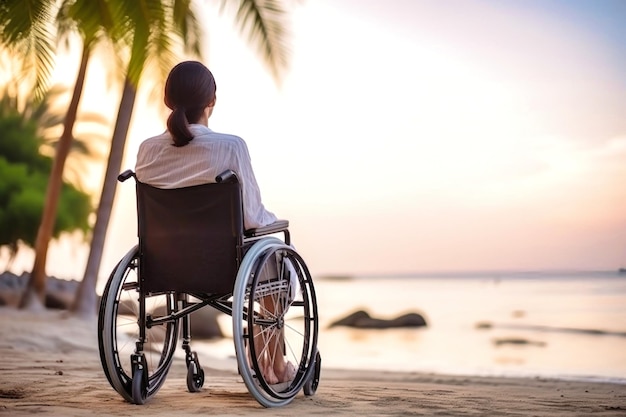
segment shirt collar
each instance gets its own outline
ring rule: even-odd
[[[189,127],[190,132],[195,136],[206,134],[214,132],[206,126],[201,124],[190,124]]]

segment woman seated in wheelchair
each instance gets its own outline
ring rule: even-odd
[[[216,101],[216,84],[212,73],[201,62],[187,61],[175,66],[168,76],[165,87],[165,103],[172,111],[167,120],[167,129],[164,133],[146,140],[141,144],[138,153],[135,171],[138,180],[155,187],[168,189],[185,187],[215,182],[215,178],[224,171],[230,169],[237,173],[243,192],[244,226],[246,230],[269,225],[277,220],[276,216],[265,208],[262,202],[259,188],[254,175],[248,150],[245,141],[237,136],[215,132],[208,128],[208,121],[213,111]],[[273,360],[266,356],[258,358],[266,381],[273,384],[293,380],[296,370],[293,365],[282,357]],[[269,276],[278,273],[269,266],[263,273]],[[279,339],[269,343],[282,343]],[[275,309],[272,304],[266,308]],[[255,351],[262,352],[262,348]]]

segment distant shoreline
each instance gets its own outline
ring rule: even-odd
[[[499,270],[455,271],[416,272],[388,273],[337,274],[321,274],[313,278],[331,281],[346,281],[358,279],[386,279],[390,278],[399,279],[432,278],[486,278],[500,279],[509,278],[525,279],[548,278],[587,278],[591,275],[601,276],[604,278],[616,277],[614,278],[626,278],[626,271],[621,273],[621,269],[615,270],[573,270],[549,269],[545,270]]]

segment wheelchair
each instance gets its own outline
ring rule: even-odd
[[[317,349],[319,323],[315,291],[311,275],[303,259],[291,245],[287,220],[281,220],[261,228],[244,230],[241,187],[234,171],[227,171],[218,176],[215,183],[175,189],[159,189],[138,181],[133,171],[129,170],[117,176],[120,183],[134,177],[137,196],[138,242],[116,265],[108,280],[101,299],[98,317],[98,338],[100,358],[105,375],[113,389],[130,403],[143,404],[157,393],[163,384],[173,361],[177,343],[181,339],[187,370],[187,387],[189,392],[198,392],[204,384],[205,374],[196,352],[191,349],[190,314],[208,305],[232,317],[232,332],[238,371],[250,394],[264,407],[286,406],[302,390],[305,396],[314,396],[320,380],[321,356]],[[290,361],[296,371],[293,380],[277,383],[264,376],[262,368],[275,360]]]

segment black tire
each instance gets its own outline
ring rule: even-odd
[[[135,402],[133,395],[134,376],[130,356],[135,353],[135,343],[138,339],[139,331],[138,321],[139,303],[138,248],[136,246],[125,255],[112,272],[103,293],[99,311],[98,324],[98,338],[100,358],[104,372],[111,386],[128,402]],[[157,392],[164,382],[172,362],[178,335],[179,322],[176,321],[146,329],[146,341],[143,346],[146,360],[147,375],[146,400]],[[161,294],[153,297],[146,297],[146,313],[153,313],[165,306],[168,313],[176,306],[174,294]]]
[[[294,249],[275,238],[263,238],[257,242],[248,250],[239,270],[233,294],[233,334],[239,371],[249,391],[260,404],[266,407],[282,406],[290,402],[302,388],[313,370],[314,356],[317,351],[318,325],[317,305],[312,278],[302,258]],[[260,361],[271,363],[278,359],[291,363],[295,369],[295,379],[279,384],[273,384],[263,374]],[[280,259],[279,278],[264,282],[259,282],[259,278],[266,263]],[[293,292],[286,266],[288,261],[293,266],[297,280],[296,287]],[[272,309],[266,308],[267,304],[273,305]]]

